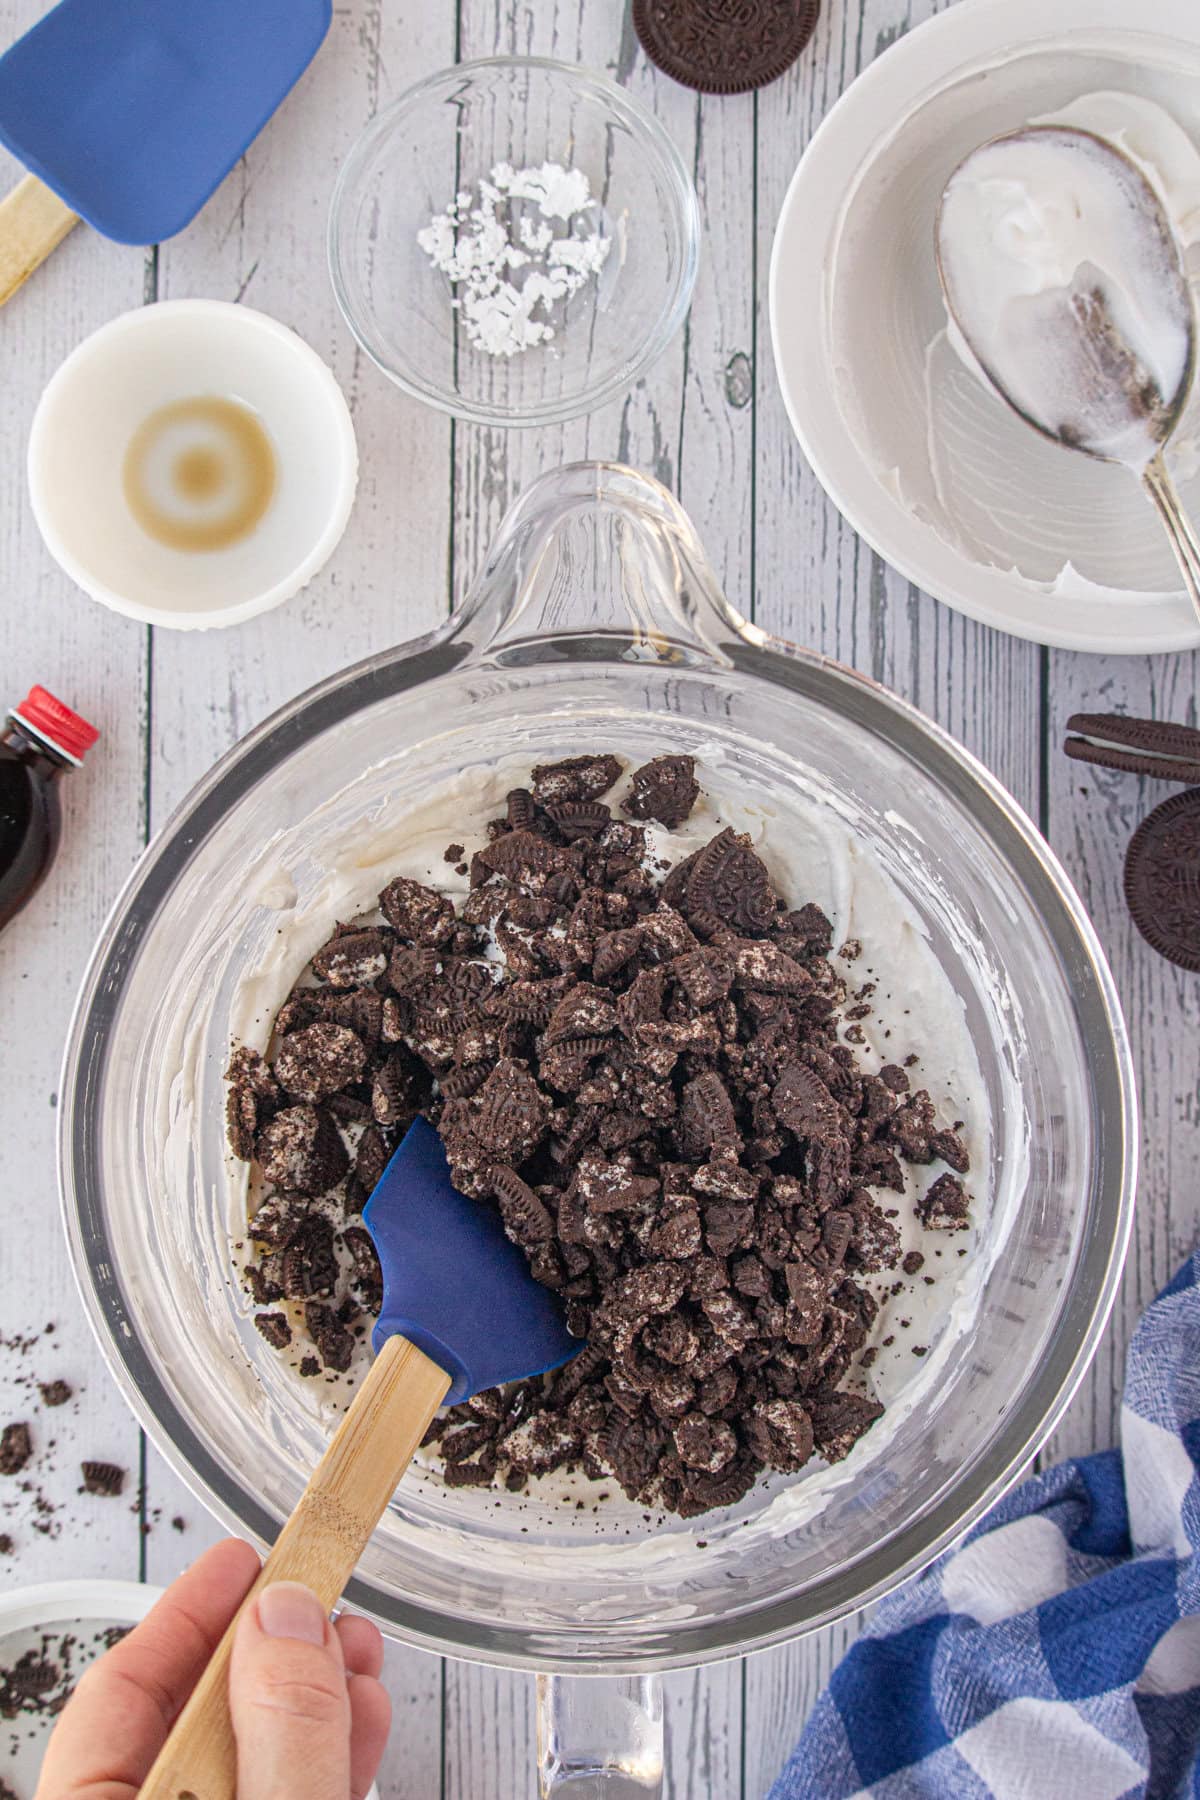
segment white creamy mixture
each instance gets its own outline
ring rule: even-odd
[[[1014,571],[1045,587],[1049,597],[1124,598],[1144,580],[1145,558],[1138,574],[1113,563],[1113,579],[1103,580],[1089,553],[1094,543],[1077,538],[1076,517],[1085,512],[1094,491],[1096,515],[1113,517],[1111,479],[1125,480],[1120,471],[1105,472],[1052,445],[1020,451],[1027,480],[1009,472],[1018,447],[1009,434],[1000,457],[990,418],[971,449],[964,446],[953,381],[947,369],[947,357],[988,390],[989,404],[1003,408],[950,323],[929,342],[925,363],[929,469],[936,511],[929,515],[937,528],[975,559],[1004,567],[1003,545],[1022,511],[1017,529],[1032,542]],[[1194,281],[1200,274],[1200,151],[1162,105],[1132,93],[1098,89],[1028,123],[1076,127],[1110,139],[1131,158],[1156,191],[1188,258]],[[1171,444],[1172,461],[1181,475],[1200,467],[1200,418],[1191,406]],[[1145,510],[1140,523],[1157,538],[1161,531],[1138,494],[1131,489],[1124,506]],[[1165,540],[1158,546],[1173,572]],[[1176,587],[1178,579],[1170,572],[1163,586]]]
[[[996,385],[1028,419],[1085,450],[1140,472],[1159,449],[1191,370],[1188,307],[1181,303],[1181,249],[1154,189],[1129,159],[1090,132],[1047,126],[989,141],[963,160],[947,185],[938,220],[938,257],[948,305],[950,338],[968,366]]]
[[[461,189],[447,208],[417,234],[418,245],[456,289],[451,305],[461,311],[468,341],[490,356],[507,358],[555,337],[551,316],[557,304],[572,297],[603,268],[611,248],[611,237],[588,217],[596,208],[585,173],[548,162],[519,170],[498,162],[476,190]]]
[[[973,1168],[974,1230],[951,1235],[923,1231],[914,1215],[914,1199],[943,1168],[906,1169],[907,1193],[882,1199],[898,1208],[903,1251],[920,1247],[928,1262],[914,1278],[891,1272],[867,1281],[882,1303],[868,1385],[889,1410],[842,1463],[822,1477],[816,1464],[801,1476],[769,1478],[781,1530],[821,1504],[826,1482],[853,1482],[865,1456],[878,1457],[882,1439],[933,1394],[961,1332],[970,1329],[985,1275],[1003,1244],[1006,1222],[994,1219],[987,1186],[992,1127],[985,1085],[961,1001],[912,907],[832,808],[817,806],[786,818],[722,793],[718,758],[696,768],[703,792],[689,820],[675,833],[650,825],[651,855],[679,861],[725,825],[748,833],[790,905],[815,899],[835,923],[835,946],[858,939],[862,954],[836,965],[852,991],[867,981],[879,982],[856,1054],[868,1069],[916,1053],[913,1084],[929,1088],[942,1125],[961,1120]],[[313,816],[308,849],[326,872],[301,912],[289,873],[270,850],[264,856],[254,897],[280,915],[269,950],[238,984],[229,1016],[233,1041],[266,1050],[275,1014],[313,953],[325,942],[335,922],[373,911],[378,891],[397,873],[412,876],[461,899],[469,885],[443,857],[450,841],[465,844],[467,857],[483,838],[487,820],[502,812],[506,792],[528,780],[530,759],[515,757],[445,785],[394,824],[364,819],[342,833],[323,833],[320,813]],[[484,1522],[495,1505],[542,1522],[584,1503],[588,1527],[598,1538],[643,1536],[643,1509],[625,1500],[617,1487],[559,1473],[538,1479],[516,1497],[481,1489],[455,1491],[457,1509]],[[260,1353],[332,1423],[349,1395],[342,1380],[299,1381],[264,1344]],[[249,1187],[247,1164],[227,1159],[229,1236],[243,1241]],[[698,1526],[622,1547],[622,1554],[659,1558],[672,1543],[693,1543]],[[408,1481],[441,1486],[434,1464],[424,1458]],[[607,798],[616,812],[629,784],[626,775]],[[287,1358],[297,1363],[304,1346],[294,1345]],[[761,1503],[761,1487],[744,1505]]]

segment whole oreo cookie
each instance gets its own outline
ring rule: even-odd
[[[1200,730],[1161,720],[1144,719],[1117,714],[1080,714],[1071,715],[1067,723],[1069,735],[1063,746],[1068,758],[1104,768],[1191,784],[1200,783]]]
[[[733,95],[765,86],[777,79],[795,61],[813,33],[819,14],[819,0],[633,0],[632,16],[636,34],[649,59],[673,79],[702,93]]]
[[[1148,942],[1166,959],[1192,972],[1200,973],[1200,787],[1169,797],[1144,819],[1130,842],[1125,861],[1124,884],[1126,900],[1135,925]]]

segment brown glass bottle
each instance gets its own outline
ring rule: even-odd
[[[0,733],[0,930],[27,903],[44,879],[53,861],[61,835],[61,807],[58,786],[62,773],[78,765],[99,734],[92,726],[41,687],[34,687],[20,706],[9,710]]]

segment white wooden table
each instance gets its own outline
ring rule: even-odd
[[[0,1420],[29,1419],[38,1448],[37,1484],[59,1510],[38,1520],[29,1497],[0,1482],[0,1528],[15,1540],[0,1577],[12,1585],[77,1574],[169,1581],[216,1532],[133,1425],[79,1316],[59,1229],[54,1163],[56,1088],[70,1007],[94,937],[133,860],[194,781],[247,729],[312,681],[431,626],[460,595],[509,503],[539,470],[578,456],[615,457],[650,470],[682,496],[737,607],[764,625],[862,668],[916,702],[984,759],[1046,831],[1077,882],[1112,958],[1133,1034],[1146,1128],[1136,1235],[1113,1325],[1050,1453],[1073,1453],[1114,1442],[1124,1346],[1140,1309],[1193,1245],[1200,1206],[1200,982],[1160,962],[1131,930],[1120,897],[1121,855],[1132,827],[1155,799],[1147,783],[1080,770],[1059,751],[1069,712],[1118,708],[1196,723],[1196,657],[1101,659],[1038,649],[962,620],[895,576],[840,520],[796,449],[775,384],[766,314],[766,276],[773,226],[791,171],[818,121],[859,69],[934,9],[937,0],[824,0],[818,33],[796,67],[757,97],[701,99],[655,72],[640,53],[621,0],[338,0],[331,39],[274,121],[185,235],[148,253],[111,245],[81,227],[0,317],[0,704],[39,680],[79,706],[104,733],[85,771],[68,782],[66,846],[42,899],[0,937],[3,1074],[0,1078]],[[555,54],[609,72],[655,109],[694,171],[706,232],[700,276],[687,328],[635,392],[589,419],[534,434],[459,427],[399,395],[357,350],[337,315],[324,267],[324,224],[336,171],[366,117],[414,80],[452,60],[499,52]],[[247,301],[291,324],[330,361],[352,405],[364,470],[346,540],[324,573],[289,606],[234,630],[200,636],[148,630],[109,614],[77,593],[42,549],[27,502],[22,459],[39,389],[69,350],[95,326],[144,301],[195,295]],[[511,1800],[534,1792],[531,1679],[392,1647],[387,1665],[397,1718],[381,1788],[399,1800]],[[673,1800],[756,1800],[767,1791],[830,1667],[855,1633],[852,1623],[754,1658],[668,1679],[669,1757]],[[122,1501],[78,1496],[80,1458],[109,1458],[132,1472]],[[45,0],[0,0],[0,43],[32,24]],[[63,1376],[77,1391],[70,1406],[47,1413],[30,1382]],[[23,1357],[11,1339],[56,1325]]]

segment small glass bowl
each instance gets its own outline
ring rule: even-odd
[[[353,334],[378,367],[401,388],[445,412],[484,424],[539,426],[580,415],[627,391],[661,353],[685,318],[697,273],[700,225],[695,188],[677,150],[655,117],[610,81],[559,61],[515,57],[480,60],[452,67],[414,86],[371,122],[352,150],[337,183],[330,215],[329,258],[335,296]],[[598,274],[553,309],[554,338],[508,357],[490,355],[469,342],[451,284],[416,243],[419,231],[501,162],[520,168],[551,162],[586,173],[596,208],[587,216],[611,236],[611,249]]]

